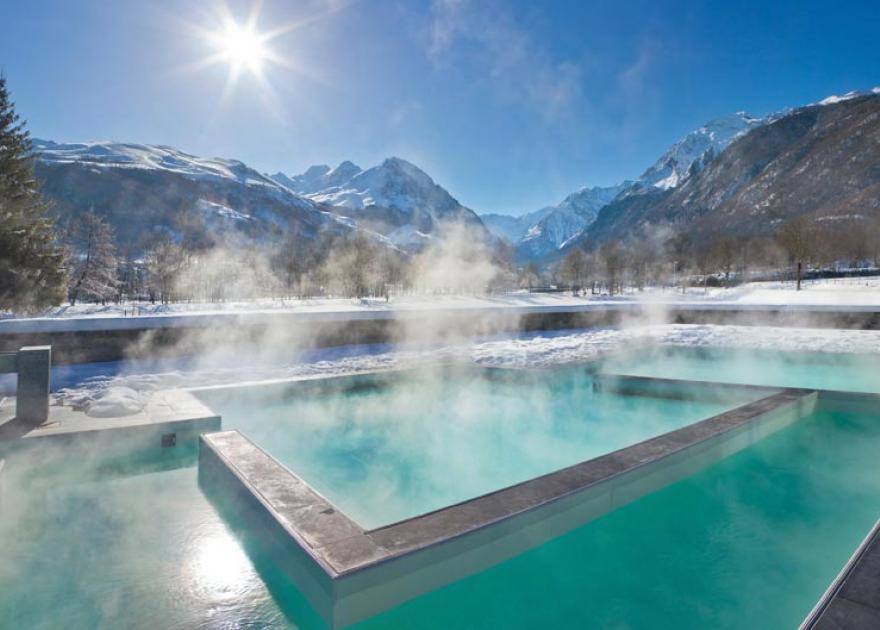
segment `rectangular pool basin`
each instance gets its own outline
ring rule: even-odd
[[[766,394],[726,387],[723,396],[706,396],[694,389],[686,399],[621,395],[613,392],[593,391],[591,376],[582,368],[546,371],[448,368],[373,374],[347,378],[295,381],[258,386],[208,388],[195,393],[223,417],[223,428],[238,430],[366,529],[372,529],[465,501],[652,438],[730,409]]]
[[[444,369],[440,372],[397,372],[346,379],[280,383],[250,388],[214,389],[196,393],[249,435],[236,430],[202,436],[199,469],[201,487],[218,501],[230,503],[278,547],[287,571],[331,626],[345,625],[370,616],[420,594],[470,575],[551,539],[717,461],[794,422],[816,406],[815,392],[686,384],[657,396],[647,392],[631,396],[593,387],[593,378],[583,369],[542,372]]]

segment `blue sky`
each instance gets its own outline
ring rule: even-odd
[[[608,184],[637,176],[676,139],[711,118],[739,110],[760,114],[880,83],[880,9],[875,2],[570,2],[366,0],[263,0],[256,25],[262,31],[288,29],[266,45],[286,63],[265,65],[262,82],[246,71],[223,99],[228,65],[197,66],[214,51],[197,30],[219,27],[220,2],[1,0],[0,61],[20,111],[35,136],[63,141],[106,139],[172,145],[195,154],[238,158],[263,171],[300,172],[311,164],[351,160],[366,167],[394,154],[419,164],[463,203],[481,212],[521,213],[555,202],[583,185]],[[226,2],[228,11],[244,21],[253,2]]]

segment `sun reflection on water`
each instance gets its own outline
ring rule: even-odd
[[[257,580],[252,566],[246,554],[237,541],[224,529],[220,527],[200,528],[195,535],[190,546],[187,560],[184,565],[187,579],[192,590],[201,598],[219,603],[229,600],[236,600],[247,592]]]

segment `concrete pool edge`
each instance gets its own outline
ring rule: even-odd
[[[767,389],[767,396],[683,428],[549,474],[445,508],[373,530],[365,530],[239,432],[233,431],[202,435],[199,452],[199,481],[208,496],[231,498],[258,516],[262,527],[271,528],[292,560],[282,564],[322,617],[333,627],[356,622],[424,593],[477,572],[545,542],[655,490],[664,487],[783,428],[813,410],[818,396],[812,391]]]
[[[7,398],[0,405],[0,419],[5,420],[0,426],[0,455],[13,457],[49,446],[61,446],[61,450],[55,451],[58,457],[88,457],[93,460],[115,456],[127,457],[136,454],[146,458],[151,453],[176,451],[185,448],[196,449],[198,442],[198,436],[206,432],[219,431],[222,419],[193,394],[181,389],[171,389],[154,392],[140,411],[126,416],[106,418],[89,416],[81,409],[51,404],[48,422],[22,432],[15,430],[3,431],[15,422],[6,420],[14,407],[14,397]]]
[[[877,584],[880,577],[880,520],[878,520],[857,548],[833,582],[801,624],[800,630],[814,630],[840,628],[868,629],[880,626],[880,589]]]

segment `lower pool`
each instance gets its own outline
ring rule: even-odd
[[[39,462],[9,462],[3,481],[0,530],[0,628],[153,628],[284,627],[291,623],[269,588],[271,569],[262,575],[263,560],[247,556],[243,546],[198,489],[194,454],[183,468],[160,471],[119,470],[97,474],[72,462],[61,474],[41,479],[25,468],[29,463],[39,469]]]
[[[844,414],[820,411],[704,471],[632,503],[555,540],[475,576],[419,598],[364,623],[362,627],[647,628],[794,628],[800,623],[880,515],[880,468],[876,462],[880,446],[880,415]]]

